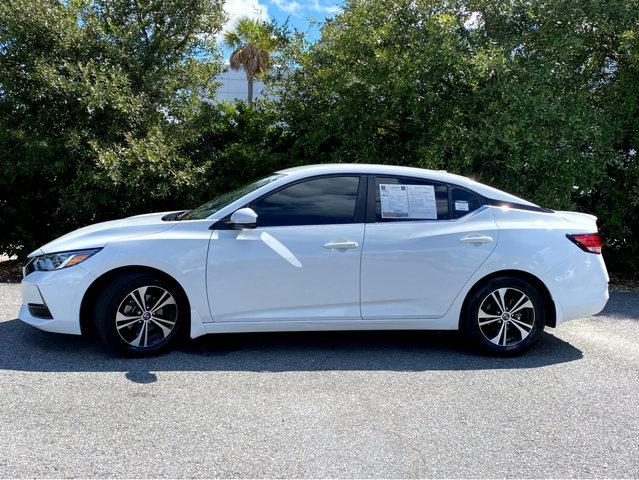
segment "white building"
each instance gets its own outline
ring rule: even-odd
[[[215,80],[221,84],[217,91],[217,100],[220,101],[248,100],[248,84],[244,70],[235,71],[227,67],[226,71],[219,75]],[[256,80],[254,83],[254,100],[265,97],[264,89],[265,87],[262,81]]]

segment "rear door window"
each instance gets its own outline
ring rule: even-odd
[[[377,176],[375,180],[375,217],[377,222],[436,220],[449,219],[448,186],[443,184],[438,184],[427,180],[404,177],[388,177]]]

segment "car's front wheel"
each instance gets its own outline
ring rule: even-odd
[[[490,279],[469,295],[462,319],[462,329],[473,344],[485,352],[500,355],[515,355],[523,352],[530,348],[538,339],[544,328],[546,313],[543,300],[538,290],[530,283],[520,278],[504,276]]]
[[[145,272],[132,272],[121,275],[110,282],[100,294],[96,302],[94,320],[97,334],[105,345],[119,354],[139,356],[155,354],[170,348],[180,336],[185,324],[187,311],[182,294],[176,286],[157,275]]]

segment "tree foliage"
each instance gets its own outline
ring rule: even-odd
[[[636,0],[625,1],[567,0],[560,2],[516,1],[351,0],[342,13],[322,26],[321,40],[309,45],[301,41],[292,43],[285,71],[279,73],[280,108],[293,140],[292,154],[306,162],[347,161],[411,165],[446,170],[471,176],[554,209],[581,209],[598,214],[615,268],[637,269],[639,251],[637,141],[639,77],[637,68],[639,4]]]
[[[201,114],[204,98],[214,96],[213,78],[222,65],[215,50],[214,33],[220,30],[224,18],[221,0],[6,0],[0,3],[0,179],[0,250],[9,253],[22,253],[73,227],[127,212],[169,204],[169,199],[179,202],[195,197],[192,190],[203,184],[208,160],[195,161],[184,153],[183,144],[198,134],[194,124]]]
[[[246,75],[248,86],[248,103],[253,104],[253,88],[255,79],[268,72],[272,65],[272,53],[284,44],[285,38],[281,35],[280,31],[273,23],[252,19],[248,17],[242,17],[237,20],[234,28],[224,32],[223,37],[225,46],[232,50],[229,60],[230,67],[235,70],[243,69]]]
[[[0,252],[22,254],[77,226],[124,215],[193,206],[213,195],[280,168],[300,163],[359,162],[411,165],[447,170],[476,178],[554,209],[577,209],[597,214],[605,240],[605,257],[612,270],[637,273],[639,259],[639,0],[569,0],[545,2],[535,0],[351,0],[322,26],[320,39],[312,43],[296,32],[285,44],[286,29],[268,23],[268,35],[253,36],[252,30],[226,32],[234,49],[268,40],[269,80],[275,94],[269,102],[216,104],[214,79],[223,64],[214,40],[224,24],[223,0],[3,0],[0,11]]]

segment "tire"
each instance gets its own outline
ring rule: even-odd
[[[511,356],[520,354],[528,350],[539,338],[545,326],[546,314],[545,306],[542,296],[534,286],[521,278],[504,276],[488,280],[472,292],[467,299],[461,323],[462,331],[471,343],[482,352],[500,356]]]
[[[118,354],[126,356],[147,356],[157,354],[168,350],[181,338],[188,325],[188,305],[181,290],[158,275],[145,272],[130,272],[117,277],[110,282],[99,295],[95,304],[94,321],[96,334],[106,347]]]

